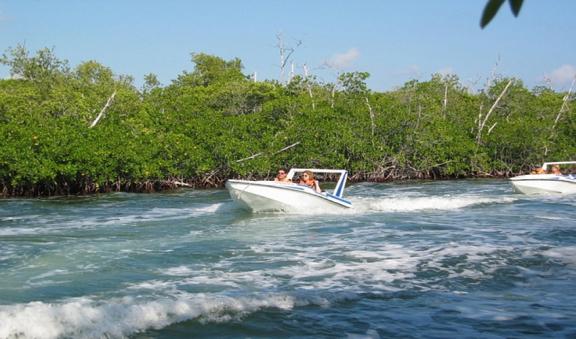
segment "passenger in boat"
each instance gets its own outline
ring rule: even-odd
[[[534,169],[531,173],[532,174],[545,174],[545,170],[541,167],[538,167]]]
[[[314,179],[314,173],[309,170],[307,170],[303,172],[304,173],[300,176],[300,180],[298,184],[307,186],[315,190],[316,192],[321,193],[321,190],[318,181]]]
[[[277,173],[277,175],[274,180],[275,182],[284,183],[289,183],[293,182],[291,180],[287,178],[287,174],[286,169],[282,168],[280,168]]]
[[[563,175],[562,174],[558,165],[554,165],[551,170],[551,174],[559,175]]]

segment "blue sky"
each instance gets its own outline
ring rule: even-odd
[[[464,85],[474,88],[482,87],[493,70],[502,75],[518,77],[529,87],[548,84],[558,90],[566,90],[576,73],[576,19],[576,0],[526,0],[519,17],[515,19],[506,3],[486,30],[480,30],[479,21],[486,0],[330,1],[326,0],[285,2],[270,0],[155,1],[135,0],[64,1],[0,0],[0,52],[23,43],[31,52],[44,47],[52,47],[59,58],[68,60],[73,67],[86,60],[95,60],[111,68],[115,73],[132,75],[140,85],[144,75],[151,72],[157,74],[161,82],[166,85],[184,70],[191,71],[190,52],[202,52],[217,55],[226,59],[237,57],[243,61],[246,73],[258,72],[258,79],[278,79],[280,74],[277,35],[281,33],[287,46],[295,46],[298,40],[302,42],[292,55],[296,73],[301,73],[305,63],[320,80],[331,81],[339,71],[368,71],[371,75],[368,84],[373,90],[390,90],[411,79],[428,80],[432,73],[456,73]],[[10,75],[4,66],[0,71],[1,79]]]

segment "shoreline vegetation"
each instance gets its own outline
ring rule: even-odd
[[[259,81],[244,73],[240,59],[227,60],[202,53],[192,54],[192,71],[184,71],[169,84],[162,85],[153,73],[146,75],[143,87],[137,89],[131,76],[117,75],[109,68],[95,61],[84,62],[73,68],[46,48],[32,54],[21,45],[5,51],[0,62],[10,69],[11,79],[0,79],[0,197],[70,195],[117,191],[146,192],[165,190],[185,186],[196,188],[221,187],[228,178],[258,179],[271,178],[279,167],[343,168],[349,170],[351,182],[486,177],[505,177],[526,172],[546,161],[572,159],[576,154],[576,125],[573,90],[558,92],[544,86],[527,89],[519,79],[491,75],[481,90],[473,91],[463,85],[456,75],[433,74],[428,81],[412,80],[393,90],[378,93],[366,86],[367,72],[341,72],[334,83],[323,82],[305,70],[304,75],[294,75],[283,81],[269,80]]]

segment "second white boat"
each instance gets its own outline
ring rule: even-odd
[[[511,178],[510,180],[515,190],[521,193],[528,194],[548,194],[552,193],[561,194],[572,194],[576,193],[576,175],[548,174],[530,174],[528,175],[523,175]],[[544,163],[542,167],[543,171],[547,171],[549,165],[557,165],[576,164],[576,161],[567,161],[565,162],[554,162]]]

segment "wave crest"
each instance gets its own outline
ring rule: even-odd
[[[285,310],[290,310],[301,303],[291,296],[285,295],[275,295],[244,297],[232,297],[203,294],[183,294],[176,297],[147,301],[139,301],[132,297],[126,297],[105,303],[86,298],[80,298],[61,303],[32,302],[27,304],[0,306],[0,338],[53,338],[66,337],[83,338],[106,337],[123,337],[150,329],[159,329],[178,322],[194,319],[204,321],[225,322],[265,308],[275,308]]]

